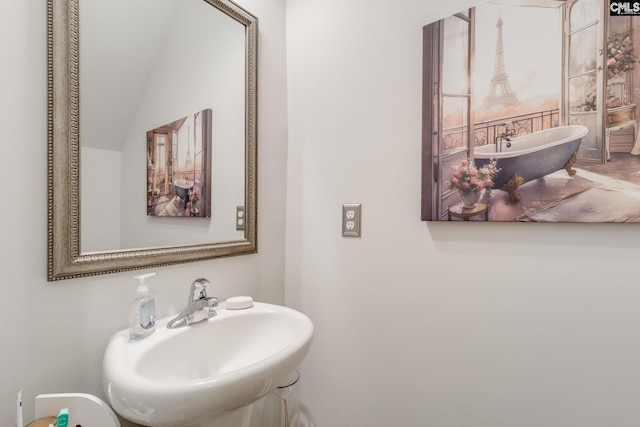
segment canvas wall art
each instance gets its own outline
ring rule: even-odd
[[[425,26],[423,36],[422,220],[430,221],[553,222],[640,222],[640,144],[637,106],[640,102],[640,17],[612,12],[609,0],[502,0],[486,2]]]
[[[147,132],[147,215],[152,216],[185,217],[211,217],[211,175],[212,109],[205,109],[151,130]]]

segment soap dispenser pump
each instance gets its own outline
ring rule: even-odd
[[[154,276],[155,272],[135,276],[134,278],[140,282],[136,290],[136,298],[131,302],[129,317],[129,336],[131,340],[140,340],[152,334],[155,330],[155,322],[156,318],[155,309],[155,299],[149,295],[149,289],[145,283],[145,279]]]

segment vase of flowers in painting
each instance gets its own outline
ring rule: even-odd
[[[609,80],[622,75],[628,71],[632,70],[637,61],[634,50],[633,41],[630,33],[616,34],[608,39],[607,48],[607,72]]]
[[[476,189],[477,190],[461,190],[459,193],[465,209],[471,209],[475,207],[480,197],[480,190]]]
[[[189,193],[189,197],[190,205],[189,209],[192,216],[198,216],[199,213],[198,202],[200,200],[199,187],[195,184],[193,188]]]
[[[463,209],[473,209],[478,201],[480,197],[482,190],[490,191],[494,184],[493,180],[500,170],[497,168],[495,159],[479,168],[475,166],[474,162],[469,159],[461,160],[460,165],[452,165],[452,177],[447,182],[447,188],[458,192],[463,204]]]

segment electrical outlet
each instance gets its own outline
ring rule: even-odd
[[[245,230],[245,224],[246,220],[245,215],[245,211],[244,206],[237,206],[236,209],[236,230]]]
[[[360,237],[361,233],[361,204],[342,204],[342,235],[348,237]]]

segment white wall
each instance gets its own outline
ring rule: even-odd
[[[400,4],[380,1],[289,0],[287,6],[287,49],[286,53],[284,0],[245,0],[241,3],[260,17],[259,254],[160,269],[151,283],[161,315],[182,306],[189,281],[200,275],[213,279],[215,292],[222,297],[248,293],[263,301],[282,302],[284,273],[284,207],[287,203],[286,250],[287,303],[308,313],[316,325],[316,339],[302,371],[299,395],[320,426],[632,426],[639,420],[640,292],[636,283],[637,226],[629,225],[453,224],[420,222],[421,26],[466,6],[465,1],[436,2],[406,0]],[[0,115],[6,124],[4,153],[0,158],[2,174],[23,184],[15,194],[5,194],[0,224],[1,293],[0,334],[4,342],[0,351],[0,425],[13,425],[15,393],[25,388],[25,419],[30,419],[34,394],[63,391],[89,392],[101,396],[100,359],[109,335],[126,325],[126,311],[135,283],[127,273],[46,283],[46,12],[44,2],[0,0],[0,23],[6,36],[0,43]],[[363,238],[340,238],[340,205],[345,202],[363,202]],[[287,133],[287,73],[290,129]]]
[[[81,246],[83,252],[112,250],[121,247],[121,234],[120,219],[121,205],[120,200],[121,178],[121,154],[117,151],[87,147],[81,147],[81,161],[80,178],[82,183],[80,196],[82,217],[81,226]]]
[[[5,192],[4,204],[0,214],[0,293],[2,304],[0,312],[0,426],[14,426],[16,393],[24,387],[25,422],[33,416],[33,397],[40,393],[69,392],[88,392],[104,398],[101,381],[101,358],[108,339],[116,330],[126,327],[128,305],[135,291],[134,272],[48,283],[46,279],[47,253],[47,74],[46,1],[0,0],[0,25],[5,36],[0,42],[0,57],[4,58],[0,72],[0,116],[5,126],[0,166],[3,176],[17,184],[13,190]],[[149,284],[157,299],[159,315],[167,315],[183,307],[190,282],[201,275],[212,280],[214,294],[223,298],[240,294],[250,294],[261,301],[282,303],[284,296],[284,231],[286,188],[286,146],[287,142],[284,2],[280,0],[242,0],[241,4],[260,18],[260,91],[259,210],[259,254],[155,269],[158,274]]]
[[[316,326],[315,341],[301,371],[299,400],[309,408],[319,427],[453,426],[633,426],[640,420],[640,289],[637,282],[638,227],[634,225],[453,224],[420,222],[421,90],[422,26],[472,4],[470,0],[439,2],[421,0],[390,1],[287,0],[289,143],[286,243],[286,303],[310,315]],[[340,237],[341,203],[362,202],[362,238]]]

